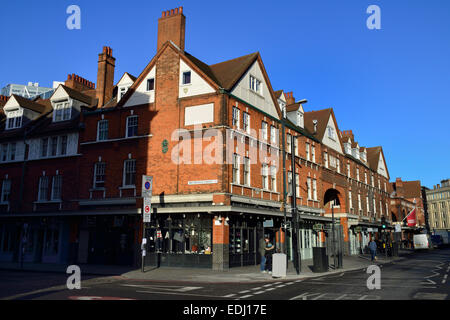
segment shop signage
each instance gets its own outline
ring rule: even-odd
[[[316,231],[321,231],[323,227],[323,225],[321,224],[314,224],[313,226],[313,230]]]
[[[401,225],[399,224],[395,224],[395,232],[401,232]]]
[[[361,227],[355,227],[354,229],[356,233],[358,233],[362,231]]]
[[[263,227],[273,227],[273,219],[269,219],[271,220],[267,220],[263,222]]]
[[[210,184],[214,184],[218,183],[218,180],[202,180],[198,181],[188,181],[188,185],[201,185]]]

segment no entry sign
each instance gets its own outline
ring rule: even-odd
[[[143,222],[147,223],[151,221],[151,198],[144,198],[143,211]]]

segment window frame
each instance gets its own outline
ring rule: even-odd
[[[55,102],[53,110],[53,122],[60,122],[70,120],[72,115],[72,108],[71,104],[69,100],[65,100],[61,101]],[[66,118],[67,114],[69,116]],[[58,119],[59,117],[60,115],[60,119]],[[68,111],[65,110],[68,109]]]
[[[128,159],[124,161],[123,174],[123,180],[122,187],[126,187],[125,188],[129,187],[131,188],[136,187],[136,159]],[[128,164],[129,163],[133,163],[132,167],[133,171],[127,171],[129,167]],[[134,180],[134,183],[132,184],[127,184],[127,178],[129,178],[131,179],[129,180]],[[127,175],[131,175],[128,177],[127,176]]]
[[[61,201],[62,199],[62,175],[59,175],[59,174],[52,177],[52,183],[51,200],[54,201]]]
[[[97,189],[102,189],[105,187],[106,173],[106,162],[101,162],[96,162],[94,165],[93,187],[93,189],[99,190]],[[103,180],[98,180],[97,178],[99,177],[103,177]],[[102,186],[98,186],[97,184],[99,183],[103,185]]]
[[[136,137],[138,134],[138,126],[139,116],[137,115],[131,115],[126,118],[126,138]],[[135,135],[129,135],[129,132],[131,127],[135,127]],[[130,122],[132,119],[136,119],[136,124],[132,126],[130,126]]]
[[[106,119],[102,119],[97,122],[97,141],[107,141],[109,137],[109,121]],[[106,124],[106,131],[103,127],[102,129],[102,124]],[[105,135],[105,130],[106,132],[106,139],[104,136],[102,139],[102,134]]]
[[[180,84],[184,85],[188,85],[192,84],[192,73],[189,69],[188,71],[183,71],[182,76],[182,83]],[[189,82],[186,82],[186,76],[189,75]]]
[[[2,188],[0,198],[0,203],[8,203],[9,201],[10,196],[11,192],[11,186],[12,184],[11,179],[6,179],[2,180]]]
[[[48,191],[49,187],[49,177],[47,176],[41,176],[40,178],[39,176],[38,195],[38,202],[44,202],[48,201],[49,197]]]

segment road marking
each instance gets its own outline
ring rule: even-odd
[[[265,292],[274,290],[277,288],[269,288],[264,291],[267,291]]]
[[[253,288],[249,290],[255,291],[263,289],[263,287],[256,287],[258,288]]]
[[[277,288],[285,287],[287,285],[284,284],[280,284],[282,285],[278,285]]]
[[[366,285],[349,284],[343,283],[322,282],[316,282],[313,284],[321,285],[332,285],[347,286],[351,286],[355,287],[357,286],[362,287],[366,287]],[[404,288],[435,288],[437,287],[425,286],[408,286],[390,285],[382,284],[382,287]],[[310,283],[312,284],[314,283]]]
[[[196,294],[177,292],[172,292],[154,291],[135,291],[138,293],[158,294],[173,295],[192,296],[204,297],[213,298],[224,298],[224,296],[214,296],[208,295]]]
[[[444,300],[447,298],[447,294],[433,293],[429,293],[419,292],[414,295],[413,299],[424,300]]]
[[[245,290],[238,293],[242,294],[252,292],[249,290]]]
[[[269,287],[273,285],[271,284],[267,284],[265,285],[261,286],[263,287]]]
[[[444,284],[447,280],[448,275],[446,274],[444,277],[443,281],[442,279],[442,284]]]
[[[238,299],[243,299],[248,298],[254,296],[252,295],[245,295],[247,296],[243,296]]]
[[[229,294],[227,295],[223,296],[227,298],[235,296],[237,294]]]
[[[289,299],[290,300],[320,300],[318,299],[323,298],[326,300],[340,300],[347,296],[346,294],[342,295],[343,294],[323,293],[312,293],[306,292],[299,295]],[[380,300],[381,298],[380,296],[372,295],[350,294],[353,298],[354,296],[354,300]]]
[[[264,293],[266,291],[264,290],[262,291],[254,292],[255,295]]]
[[[120,285],[122,286],[131,287],[147,289],[155,289],[171,291],[183,293],[184,292],[194,291],[195,290],[201,289],[204,287],[199,287],[179,286],[173,286],[153,285],[140,285],[124,284]]]
[[[426,280],[429,282],[423,282],[423,281],[419,284],[435,284],[437,283],[432,280],[428,279]]]

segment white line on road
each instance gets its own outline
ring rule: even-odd
[[[153,291],[136,291],[137,293],[141,293],[158,294],[174,295],[191,296],[195,296],[213,298],[224,298],[224,296],[216,296],[197,294],[193,294],[178,292],[171,292]]]
[[[252,295],[245,295],[247,296],[243,296],[238,299],[243,299],[248,298],[254,296]]]
[[[444,284],[447,280],[448,275],[446,274],[444,277],[443,281],[442,279],[442,284]]]
[[[252,292],[249,290],[244,290],[240,292],[238,293],[241,294]]]
[[[229,294],[224,296],[225,298],[229,298],[234,296],[237,294]]]

